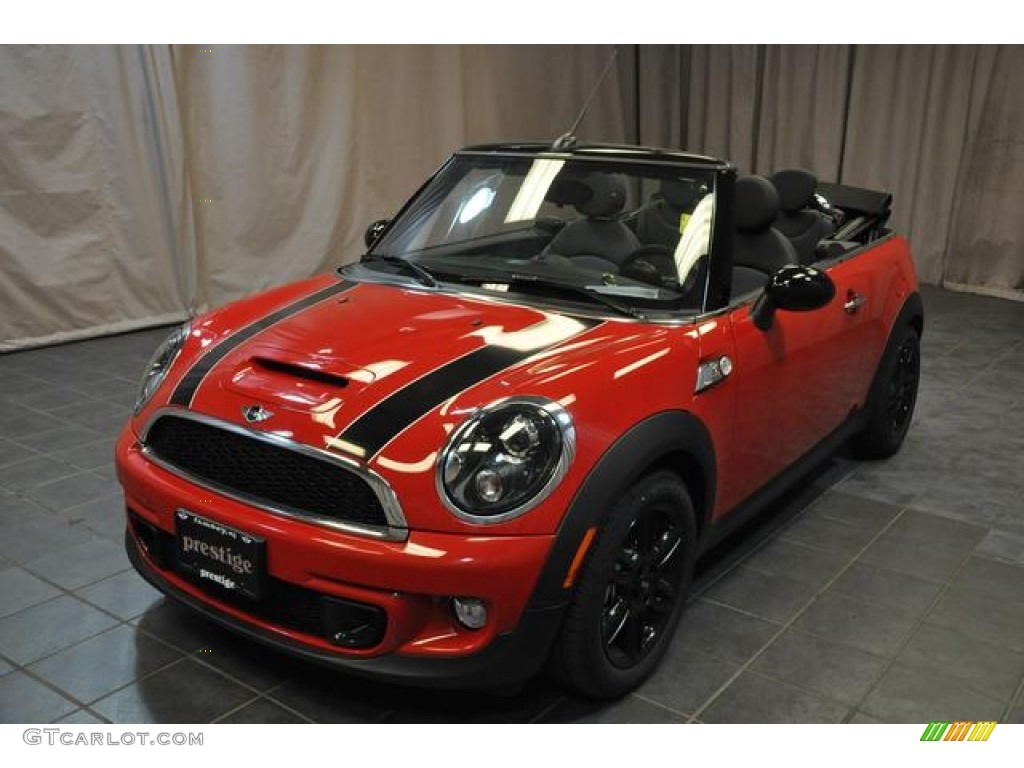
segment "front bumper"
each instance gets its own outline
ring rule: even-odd
[[[464,688],[497,687],[527,679],[540,668],[560,623],[562,609],[526,610],[526,605],[551,549],[553,536],[468,536],[412,531],[405,542],[373,540],[277,516],[197,486],[147,460],[127,429],[117,446],[117,467],[129,514],[126,548],[134,567],[157,588],[228,628],[289,653],[362,675],[398,682]],[[326,602],[370,606],[387,617],[379,640],[364,648],[339,647],[330,634],[277,621],[273,615],[189,579],[155,550],[146,535],[156,531],[162,540],[173,540],[175,511],[181,508],[266,539],[267,577],[286,589],[321,598]],[[452,596],[473,596],[486,601],[489,623],[475,632],[456,623],[449,606]]]

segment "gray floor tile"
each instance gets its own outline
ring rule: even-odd
[[[91,402],[95,399],[83,392],[65,387],[53,386],[47,386],[38,388],[32,392],[19,395],[12,398],[13,402],[26,406],[45,413],[50,416],[66,422],[66,417],[58,411],[62,409],[71,408],[83,410],[83,404]]]
[[[679,646],[671,646],[652,676],[636,691],[641,697],[661,704],[676,712],[691,715],[699,710],[717,690],[737,672],[739,665],[706,654],[688,651]]]
[[[903,640],[908,634],[916,618],[877,607],[830,592],[822,595],[798,618],[794,625],[797,630],[809,632],[832,641],[845,643],[870,653],[886,656],[895,654]]]
[[[107,724],[106,720],[95,716],[85,709],[78,709],[70,714],[55,721],[56,723],[69,724],[86,725]]]
[[[841,723],[849,710],[848,705],[841,704],[751,672],[745,672],[734,682],[704,711],[699,716],[703,722],[714,723]]]
[[[996,599],[1024,604],[1024,563],[1020,566],[1001,563],[972,556],[957,574],[951,584],[955,587],[972,590]]]
[[[1015,650],[1024,652],[1024,604],[1010,603],[962,588],[949,588],[926,618],[927,623],[961,632],[970,636]]]
[[[0,537],[0,554],[15,562],[24,563],[71,548],[93,538],[91,533],[71,526],[57,518],[35,516],[23,523],[4,528]]]
[[[821,497],[807,513],[808,517],[822,518],[876,533],[880,531],[900,513],[901,507],[852,494],[848,494],[838,490],[830,490]]]
[[[63,513],[71,508],[90,501],[110,496],[116,489],[107,481],[90,472],[84,471],[77,474],[34,487],[26,492],[29,497],[41,505],[57,513]]]
[[[188,653],[204,648],[211,648],[223,642],[230,636],[229,632],[207,620],[194,611],[168,599],[155,605],[130,622],[141,629],[170,644]]]
[[[10,491],[24,491],[40,485],[73,475],[79,471],[75,468],[63,462],[57,461],[45,456],[37,456],[21,462],[0,468],[0,485]]]
[[[400,695],[410,696],[409,690],[376,684],[339,674],[321,674],[316,677],[308,674],[285,683],[269,692],[268,698],[281,703],[317,723],[342,723],[347,724],[376,722],[401,705]]]
[[[292,724],[309,723],[310,721],[287,709],[273,702],[263,698],[259,698],[222,718],[216,722],[227,724]]]
[[[857,469],[842,481],[836,488],[840,492],[857,497],[899,507],[904,507],[914,502],[922,493],[921,487],[909,485],[904,477],[896,477],[873,465],[866,465]]]
[[[4,659],[0,658],[0,677],[5,675],[12,671],[13,671],[14,667],[7,663]]]
[[[91,702],[182,657],[180,652],[126,625],[120,625],[31,665],[29,669],[83,703]]]
[[[48,453],[95,442],[103,436],[93,430],[73,425],[65,425],[55,429],[31,433],[17,438],[17,442],[41,453]]]
[[[822,550],[777,537],[744,560],[743,565],[765,573],[781,575],[794,580],[804,582],[815,588],[820,588],[837,575],[849,561],[848,556],[834,551]]]
[[[140,616],[147,611],[161,605],[165,599],[162,594],[154,588],[133,570],[129,569],[76,591],[78,597],[117,616],[123,620],[129,620]]]
[[[860,710],[871,716],[888,723],[926,723],[939,719],[951,721],[962,720],[972,721],[987,720],[998,720],[1004,708],[1004,704],[995,699],[964,688],[962,680],[934,670],[924,670],[896,663],[887,672],[861,705]]]
[[[63,717],[76,709],[77,705],[22,672],[18,671],[0,678],[0,723],[48,723]]]
[[[910,509],[903,513],[893,524],[885,534],[885,538],[908,543],[912,542],[934,547],[950,549],[971,550],[979,543],[986,533],[986,526],[969,523],[943,517],[914,509]]]
[[[122,492],[118,491],[112,495],[70,508],[59,513],[62,519],[77,527],[83,527],[100,536],[119,542],[123,542],[126,520],[124,498]]]
[[[116,620],[69,596],[62,596],[27,609],[0,621],[0,653],[17,663],[24,665],[53,653],[98,633],[116,624]]]
[[[986,642],[955,631],[930,625],[922,625],[915,632],[897,660],[906,666],[937,670],[952,677],[960,678],[966,687],[1002,700],[1009,702],[1015,694],[1019,680],[1024,673],[1024,653]]]
[[[196,658],[256,690],[265,691],[286,681],[300,662],[275,651],[235,635],[227,634],[207,647],[193,652]]]
[[[768,574],[740,566],[727,573],[703,593],[702,597],[755,615],[768,620],[783,623],[793,617],[816,593],[814,586],[776,574]]]
[[[734,661],[745,662],[779,630],[781,626],[723,606],[699,599],[686,608],[672,643],[684,650],[701,652]]]
[[[858,711],[848,720],[848,723],[853,724],[868,724],[872,725],[877,724],[881,724],[884,722]]]
[[[857,561],[830,586],[829,590],[858,600],[876,607],[888,609],[908,614],[919,615],[929,607],[937,596],[941,588],[940,584],[913,576]]]
[[[185,659],[97,701],[91,708],[115,723],[207,723],[255,698],[255,694],[214,671],[189,659]]]
[[[938,583],[943,583],[959,568],[966,558],[968,552],[959,548],[946,548],[920,542],[908,541],[884,535],[877,540],[859,557],[858,562],[873,565]]]
[[[48,455],[58,460],[63,461],[81,470],[89,470],[99,468],[111,463],[113,458],[114,446],[113,439],[105,438],[96,442],[52,452]]]
[[[13,614],[23,609],[59,595],[61,591],[18,567],[12,567],[0,571],[0,618]]]
[[[847,645],[793,630],[789,630],[774,642],[757,658],[752,666],[753,670],[812,691],[833,700],[855,705],[868,690],[887,662],[884,658]]]
[[[25,565],[26,569],[68,590],[74,590],[130,568],[130,564],[122,546],[104,539],[94,539],[53,555],[31,561]]]
[[[860,528],[826,518],[803,515],[782,532],[782,538],[822,549],[833,550],[852,557],[865,547],[877,532],[867,528]]]
[[[0,439],[0,468],[15,464],[37,456],[35,452],[28,448],[4,439]]]
[[[641,699],[636,696],[628,696],[609,704],[602,704],[574,699],[564,701],[543,716],[539,721],[543,723],[578,723],[601,724],[628,723],[653,724],[685,723],[686,719],[658,705]]]
[[[1016,533],[1003,530],[994,529],[989,531],[976,548],[973,554],[977,556],[1001,561],[1020,566],[1024,566],[1024,533]]]
[[[19,412],[15,414],[6,416],[0,421],[0,429],[5,437],[20,442],[21,438],[45,431],[61,428],[63,424],[59,420],[26,408],[19,408]]]

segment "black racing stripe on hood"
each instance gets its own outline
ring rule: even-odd
[[[337,439],[363,451],[362,456],[368,460],[409,425],[448,399],[498,373],[548,349],[567,342],[567,337],[544,348],[525,351],[490,345],[445,364],[387,397],[351,424]],[[575,318],[583,327],[572,339],[597,326],[601,322]]]
[[[347,280],[329,286],[281,308],[228,337],[204,354],[185,375],[178,384],[169,400],[170,404],[188,407],[203,379],[223,358],[254,336],[281,321],[319,302],[349,290],[357,285],[355,281]]]

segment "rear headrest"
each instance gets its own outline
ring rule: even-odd
[[[625,187],[621,180],[615,176],[603,173],[591,173],[581,179],[589,193],[574,202],[574,206],[578,212],[588,217],[597,218],[610,218],[621,211],[625,203]]]
[[[735,227],[738,231],[754,233],[768,229],[777,216],[779,209],[779,196],[773,184],[764,177],[754,175],[741,177],[735,182]]]
[[[779,171],[768,177],[778,192],[781,210],[788,212],[794,212],[807,208],[817,187],[817,178],[813,173],[799,169]]]
[[[708,193],[705,185],[697,181],[685,179],[666,179],[661,182],[660,193],[663,199],[675,210],[680,212],[693,210],[698,202]]]

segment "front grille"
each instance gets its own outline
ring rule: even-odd
[[[145,438],[145,448],[155,459],[173,469],[179,470],[203,483],[262,505],[297,513],[367,526],[384,527],[388,522],[380,500],[365,479],[337,464],[207,423],[175,415],[162,415],[152,424]]]
[[[384,636],[387,622],[386,612],[380,607],[334,597],[268,576],[264,578],[262,598],[254,601],[209,581],[198,578],[179,566],[176,542],[173,536],[131,513],[132,530],[148,556],[162,569],[171,571],[204,593],[266,622],[309,635],[323,638],[341,647],[357,649],[369,648],[378,644]]]

